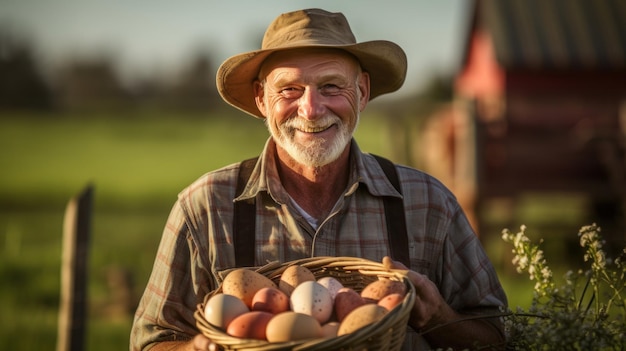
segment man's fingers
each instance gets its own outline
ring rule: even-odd
[[[392,258],[388,256],[384,256],[382,262],[383,265],[385,269],[398,269],[407,270],[409,269],[405,265],[398,261],[393,260]]]
[[[409,278],[418,291],[417,291],[419,294],[419,291],[427,278],[423,275],[411,270],[410,269],[407,273],[408,278]]]
[[[424,282],[427,278],[420,274],[407,268],[404,264],[398,261],[393,260],[390,256],[383,256],[382,263],[384,268],[390,270],[406,270],[408,278],[418,290],[423,286]]]
[[[384,268],[390,270],[406,270],[407,277],[411,280],[414,285],[418,288],[418,286],[423,284],[425,278],[426,277],[414,271],[413,271],[408,268],[402,263],[394,260],[388,256],[384,256],[382,262]]]
[[[199,334],[194,337],[193,344],[193,346],[194,350],[209,351],[219,351],[220,349],[218,345],[213,342],[208,338],[201,334]]]

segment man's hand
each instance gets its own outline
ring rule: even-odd
[[[208,338],[202,334],[197,334],[192,340],[193,347],[193,351],[218,351],[219,349],[218,345],[214,343]]]
[[[406,270],[408,279],[413,283],[416,291],[416,300],[410,316],[409,325],[417,331],[421,331],[431,347],[440,348],[465,349],[469,347],[476,347],[480,346],[484,349],[495,350],[504,350],[505,340],[503,331],[498,327],[484,320],[479,319],[473,320],[464,320],[464,316],[453,310],[442,297],[436,285],[425,276],[409,269],[405,265],[386,256],[382,262],[386,269]]]
[[[407,270],[407,277],[414,285],[416,292],[416,298],[413,310],[412,308],[409,324],[417,330],[427,329],[430,327],[438,325],[454,319],[458,317],[454,310],[446,303],[435,284],[425,276],[409,269],[402,263],[393,260],[389,257],[385,256],[382,263],[386,269],[394,269]]]

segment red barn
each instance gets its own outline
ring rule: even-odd
[[[461,196],[469,216],[475,215],[475,225],[481,232],[481,206],[491,199],[498,197],[514,198],[526,192],[570,192],[588,195],[593,204],[608,204],[601,213],[594,214],[623,218],[623,205],[626,200],[626,183],[624,153],[624,139],[626,135],[626,0],[477,0],[473,6],[460,69],[455,79],[456,107],[454,111],[455,137],[451,188]]]

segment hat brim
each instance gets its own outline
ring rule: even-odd
[[[251,51],[231,57],[222,64],[217,71],[216,82],[218,91],[225,101],[235,107],[257,118],[264,118],[263,114],[259,111],[256,105],[253,83],[258,77],[259,70],[264,60],[274,52],[315,47],[340,49],[350,53],[358,59],[363,70],[369,73],[370,79],[370,100],[380,95],[398,90],[404,83],[407,70],[407,60],[404,51],[396,44],[390,41],[378,40],[340,46],[329,46],[319,45],[295,46],[272,49]]]

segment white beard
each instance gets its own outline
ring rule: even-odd
[[[308,167],[321,167],[330,163],[338,159],[350,142],[356,125],[351,130],[341,119],[334,115],[327,115],[313,122],[297,117],[292,118],[276,128],[274,124],[268,123],[266,118],[269,132],[279,147],[283,148],[295,161]],[[317,138],[305,144],[298,143],[294,139],[294,135],[296,130],[308,131],[323,130],[334,124],[340,130],[333,140],[328,140],[324,138]]]

